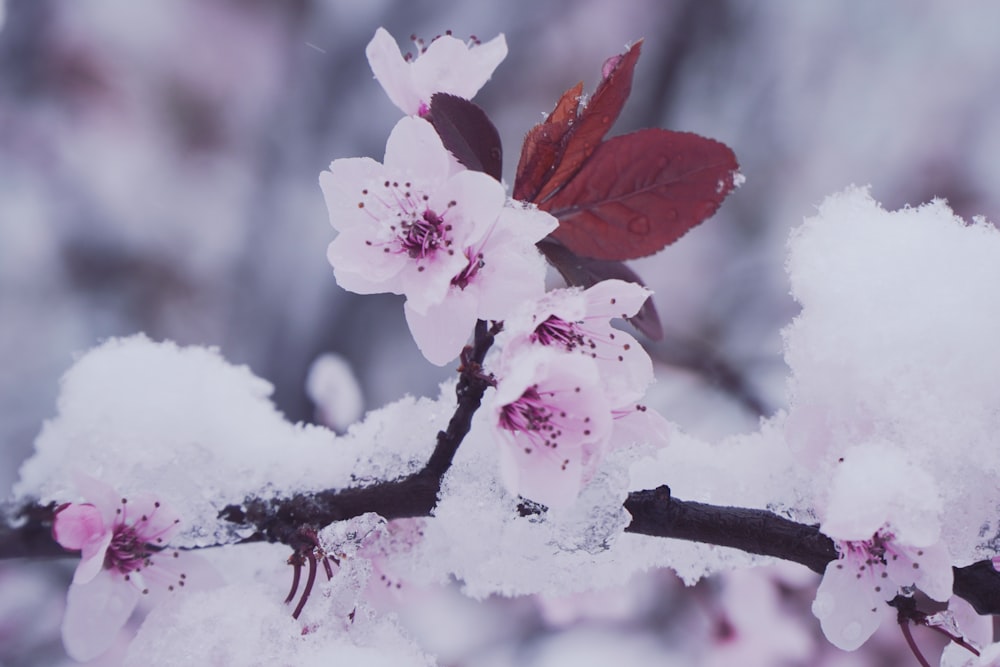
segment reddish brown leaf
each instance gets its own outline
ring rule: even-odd
[[[458,96],[442,93],[432,95],[429,113],[427,117],[438,134],[444,146],[456,158],[459,163],[471,170],[484,172],[499,181],[502,177],[502,149],[499,133],[484,111],[474,103]]]
[[[725,144],[693,134],[657,129],[647,129],[607,140],[598,147],[575,176],[561,189],[538,206],[560,219],[560,227],[552,234],[576,254],[601,260],[627,260],[655,253],[713,214],[733,187],[738,165],[734,154]]]
[[[529,131],[525,138],[516,174],[513,195],[515,199],[522,201],[534,201],[540,188],[558,156],[560,145],[576,114],[582,92],[582,82],[578,84],[563,94],[553,111],[544,122],[537,125]]]
[[[630,93],[634,68],[640,54],[641,39],[625,53],[607,60],[602,69],[603,79],[588,104],[581,109],[579,103],[583,84],[579,84],[565,92],[548,118],[528,132],[521,153],[513,190],[513,198],[524,201],[540,202],[554,193],[572,177],[600,143],[620,113]]]
[[[606,74],[588,103],[581,111],[565,136],[562,150],[558,157],[553,171],[539,191],[534,201],[540,202],[550,196],[570,180],[583,164],[597,148],[618,117],[631,91],[634,68],[640,55],[642,40],[633,45],[625,54],[613,58],[614,63],[606,63],[604,70]]]
[[[554,109],[549,115],[544,122],[547,123],[553,123],[560,127],[564,133],[569,127],[572,121],[576,119],[582,92],[583,82],[578,82],[575,86],[567,90],[560,99]]]

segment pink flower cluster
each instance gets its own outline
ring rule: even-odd
[[[463,168],[445,148],[431,124],[417,115],[401,118],[389,136],[383,163],[367,158],[337,159],[319,178],[336,236],[327,253],[340,286],[360,294],[387,292],[406,295],[405,318],[420,349],[433,364],[444,365],[457,357],[478,319],[504,320],[524,299],[532,299],[544,291],[545,265],[534,244],[556,228],[557,221],[547,213],[508,200],[502,184],[486,174]],[[486,44],[470,48],[448,35],[438,38],[415,60],[404,59],[388,33],[380,29],[366,51],[373,70],[391,98],[406,114],[425,114],[431,94],[445,92],[467,97],[475,94],[507,52],[502,36]]]
[[[663,439],[664,420],[638,404],[653,376],[651,360],[633,337],[610,326],[610,318],[634,316],[650,294],[641,286],[613,279],[588,288],[544,292],[545,264],[535,244],[557,227],[557,220],[547,213],[508,198],[502,185],[488,174],[463,168],[444,146],[433,126],[424,118],[432,94],[443,92],[468,98],[477,92],[507,52],[502,36],[471,48],[449,35],[435,39],[416,59],[403,58],[390,35],[380,28],[366,50],[373,71],[392,101],[407,114],[391,131],[382,164],[368,158],[337,159],[319,179],[336,235],[327,252],[340,287],[362,294],[388,292],[405,295],[405,317],[415,341],[427,359],[440,366],[457,358],[478,319],[506,322],[502,356],[494,369],[498,382],[494,398],[495,432],[501,446],[502,473],[510,490],[552,507],[571,504],[613,444]]]
[[[493,403],[504,478],[510,490],[553,508],[571,504],[613,446],[628,445],[634,441],[663,442],[667,428],[664,419],[638,402],[653,379],[652,361],[633,336],[610,325],[610,319],[633,316],[649,296],[649,291],[637,284],[608,279],[584,291],[577,288],[555,290],[527,305],[507,322],[498,369],[499,380]]]

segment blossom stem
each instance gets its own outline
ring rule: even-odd
[[[954,635],[943,628],[935,625],[925,624],[926,627],[939,633],[947,637],[952,642],[964,648],[976,656],[980,656],[980,651],[970,644],[962,637]]]
[[[908,646],[922,667],[932,667],[922,654],[913,637],[910,628],[910,623],[908,619],[904,618],[899,618],[899,625]]]

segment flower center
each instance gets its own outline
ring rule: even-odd
[[[500,427],[512,431],[525,433],[536,444],[552,449],[557,447],[559,438],[563,435],[563,431],[554,421],[556,415],[550,404],[543,399],[536,385],[526,389],[520,398],[502,407],[499,422]]]
[[[401,227],[401,247],[412,259],[422,259],[431,255],[440,248],[450,245],[450,241],[446,238],[446,233],[451,230],[451,226],[445,224],[441,216],[428,209],[418,218],[403,223]]]
[[[105,569],[116,569],[124,575],[149,565],[148,558],[154,552],[138,533],[134,527],[123,525],[116,529],[105,556]]]
[[[585,346],[591,348],[597,347],[594,342],[585,338],[580,332],[577,326],[551,314],[546,320],[536,327],[530,337],[533,342],[537,342],[543,345],[558,345],[569,351]]]

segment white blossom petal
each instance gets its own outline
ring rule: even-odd
[[[868,568],[863,573],[858,570],[862,563],[849,558],[841,558],[828,564],[811,609],[820,622],[824,634],[832,644],[843,650],[855,650],[868,640],[889,612],[889,607],[883,603],[895,595],[895,587],[886,598],[887,587],[878,592],[880,574]]]
[[[95,658],[109,648],[134,609],[140,596],[139,591],[108,570],[103,570],[86,584],[72,584],[68,590],[66,611],[62,627],[62,637],[67,653],[76,660],[85,661]]]

